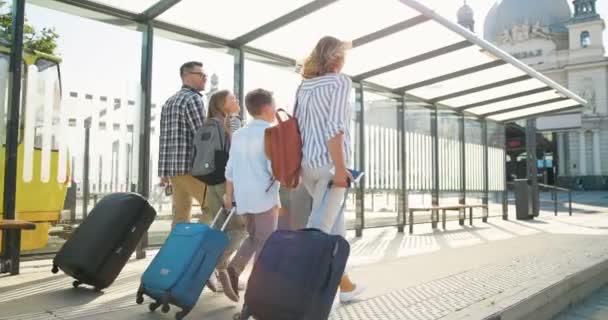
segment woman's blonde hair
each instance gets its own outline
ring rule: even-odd
[[[331,36],[326,36],[321,38],[312,52],[306,59],[303,65],[302,72],[303,78],[308,79],[324,75],[333,71],[337,64],[342,62],[345,56],[346,50],[351,47],[349,44]]]
[[[221,90],[212,94],[209,100],[208,105],[208,112],[207,117],[212,118],[216,117],[223,118],[226,116],[226,112],[224,110],[225,103],[227,98],[231,91],[225,90]]]
[[[224,129],[229,132],[228,118],[226,113],[224,109],[228,95],[230,94],[230,90],[221,90],[212,94],[209,100],[208,104],[208,108],[207,121],[211,121],[212,118],[218,118],[223,120]]]

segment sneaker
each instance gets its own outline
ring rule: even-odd
[[[222,293],[224,292],[223,287],[219,279],[219,272],[216,271],[214,274],[215,280],[214,282],[217,290],[216,292],[218,293]]]
[[[239,301],[239,297],[237,293],[233,290],[233,286],[229,275],[227,271],[220,271],[222,272],[218,272],[218,278],[220,283],[221,283],[224,290],[224,294],[231,300],[234,302],[238,302]]]
[[[238,290],[240,291],[244,291],[246,288],[246,282],[244,281],[239,280],[238,285]]]
[[[210,279],[216,289],[217,290],[213,292],[219,293],[223,293],[224,292],[223,287],[220,281],[219,280],[219,274],[217,271],[214,275],[216,280],[212,280]],[[245,290],[246,286],[246,283],[242,281],[239,281],[238,290],[241,291]],[[238,296],[238,291],[237,294]]]
[[[243,289],[241,289],[241,283],[239,280],[239,274],[232,267],[228,267],[226,271],[230,278],[232,286],[233,291],[238,295],[239,294],[239,290],[243,290],[244,288],[244,282],[243,285]]]
[[[211,291],[215,293],[216,292],[218,292],[217,284],[215,280],[212,278],[211,278],[207,281],[206,285],[209,289]]]
[[[366,289],[366,287],[361,285],[355,285],[355,286],[354,290],[347,292],[340,292],[340,302],[343,303],[348,303],[353,301],[357,299]]]

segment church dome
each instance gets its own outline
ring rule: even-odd
[[[494,5],[486,17],[484,29],[484,37],[490,41],[495,41],[497,36],[505,30],[510,30],[515,25],[540,23],[543,27],[548,27],[551,32],[568,32],[565,26],[572,14],[569,6],[567,0],[504,0]]]
[[[474,13],[472,9],[469,5],[465,4],[458,10],[457,15],[459,21],[469,21],[474,20]]]

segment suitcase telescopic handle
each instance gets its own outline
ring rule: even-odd
[[[232,218],[233,216],[236,212],[236,207],[233,203],[233,207],[230,210],[228,215],[225,220],[220,230],[221,231],[223,232]]]
[[[220,229],[220,231],[224,231],[226,227],[235,213],[236,211],[236,204],[237,203],[233,202],[233,205],[229,212],[229,213],[225,220]],[[216,225],[219,218],[222,214],[223,211],[227,209],[221,207],[213,220],[210,225],[211,228],[215,228]]]

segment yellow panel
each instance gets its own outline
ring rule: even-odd
[[[47,212],[58,213],[63,209],[67,188],[67,181],[64,183],[58,183],[56,179],[52,178],[50,181],[45,183],[41,182],[41,159],[42,151],[37,149],[33,151],[34,153],[34,170],[32,182],[26,183],[22,180],[23,172],[23,162],[19,160],[17,171],[17,184],[16,207],[16,212]],[[59,156],[57,151],[53,151],[51,155],[51,177],[57,177],[58,165],[58,158]],[[5,163],[4,159],[5,153],[4,146],[0,152],[0,167],[4,167]],[[0,170],[0,192],[3,192],[4,170]],[[23,159],[24,146],[20,144],[18,150],[18,159]],[[3,200],[0,196],[0,208],[3,208]]]
[[[59,220],[60,216],[60,211],[47,211],[45,212],[17,212],[15,219],[28,221],[33,222],[55,222]]]

